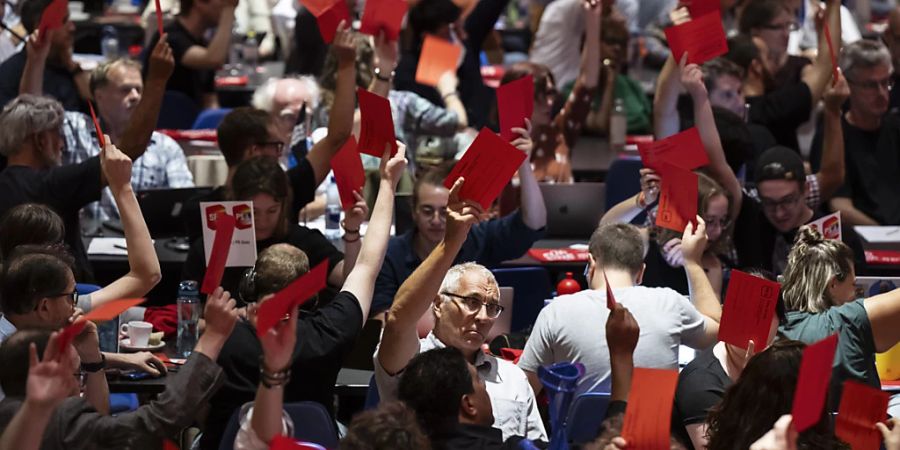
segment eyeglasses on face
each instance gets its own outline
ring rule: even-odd
[[[883,89],[887,91],[891,91],[894,86],[894,80],[890,78],[880,80],[866,81],[863,82],[859,81],[848,80],[849,84],[856,86],[864,90],[869,91],[879,91]]]
[[[442,292],[441,295],[445,295],[456,299],[469,313],[479,313],[483,305],[488,318],[498,318],[504,309],[504,307],[498,303],[489,302],[485,302],[480,299],[475,297],[465,296],[447,292]]]
[[[761,203],[764,209],[768,211],[774,211],[779,208],[785,208],[790,207],[796,204],[802,197],[802,193],[796,193],[789,196],[783,198],[779,200],[775,200],[766,198],[761,198]]]
[[[712,227],[717,226],[721,229],[726,229],[732,224],[731,220],[726,217],[720,218],[704,218],[703,219],[706,224],[707,228],[711,228]]]

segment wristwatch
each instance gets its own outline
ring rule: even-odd
[[[88,373],[95,373],[100,371],[106,368],[106,362],[105,355],[101,352],[101,359],[99,362],[91,363],[81,363],[81,370]]]
[[[390,76],[385,76],[382,74],[382,70],[378,67],[377,66],[374,70],[375,77],[379,80],[387,82],[391,81],[395,75],[395,71],[391,71],[389,75]]]

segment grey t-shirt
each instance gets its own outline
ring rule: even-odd
[[[576,394],[588,391],[599,382],[607,379],[610,371],[610,358],[605,333],[605,325],[609,312],[607,308],[605,291],[586,290],[575,294],[558,297],[540,312],[518,364],[523,370],[537,372],[538,367],[564,361],[579,362],[585,366],[585,374],[579,383]],[[705,331],[705,318],[684,296],[669,288],[636,287],[612,289],[616,299],[632,313],[640,327],[640,336],[634,354],[635,367],[674,369],[678,368],[678,349],[681,344],[697,348],[702,341]]]

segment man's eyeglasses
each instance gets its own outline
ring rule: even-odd
[[[894,86],[894,80],[891,78],[885,78],[887,79],[862,82],[847,80],[851,85],[855,85],[864,90],[871,91],[879,91],[881,88],[887,91],[891,91]]]
[[[779,208],[785,208],[790,207],[796,204],[802,197],[802,193],[797,193],[778,200],[774,200],[766,198],[761,198],[761,203],[764,209],[770,211],[774,211]]]
[[[497,303],[485,302],[478,298],[459,295],[447,292],[442,292],[441,295],[445,295],[457,299],[468,312],[473,313],[479,313],[483,305],[484,306],[486,313],[489,318],[497,318],[501,314],[505,307]]]
[[[799,30],[799,23],[791,21],[793,22],[770,24],[763,25],[759,28],[767,29],[765,30],[779,31],[785,30],[793,32]]]
[[[446,220],[448,213],[448,209],[445,207],[436,208],[432,206],[426,205],[420,205],[417,209],[418,213],[425,217],[432,218],[437,214],[441,220]]]
[[[718,226],[721,229],[725,229],[729,227],[732,223],[730,219],[726,218],[712,219],[714,218],[702,218],[706,224],[707,228],[714,226]]]
[[[79,296],[76,290],[68,293],[58,293],[46,296],[46,298],[66,298],[73,307],[77,306],[77,301]],[[36,307],[37,309],[37,304]]]

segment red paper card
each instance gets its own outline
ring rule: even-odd
[[[526,128],[525,119],[532,117],[534,106],[534,83],[532,74],[524,77],[502,85],[496,90],[501,136],[505,141],[510,142],[519,136],[510,129],[515,127]]]
[[[697,213],[698,189],[698,176],[693,172],[662,162],[660,172],[662,179],[661,188],[659,196],[659,205],[655,222],[658,226],[679,232],[683,232],[687,224],[694,221]]]
[[[684,53],[688,52],[688,64],[701,64],[709,60],[727,53],[728,49],[725,32],[722,23],[720,12],[713,12],[693,19],[683,24],[670,27],[665,29],[665,34],[675,60],[680,61]]]
[[[320,33],[325,43],[330,44],[333,40],[337,29],[342,20],[348,25],[352,22],[346,1],[342,0],[338,0],[327,9],[318,14],[314,14],[316,18]]]
[[[678,372],[674,370],[651,369],[645,368],[634,368],[632,383],[632,388],[629,394],[621,435],[629,444],[628,448],[640,450],[649,449],[669,450],[670,446],[670,435],[671,413],[678,376]]]
[[[736,270],[732,270],[718,334],[718,340],[728,343],[743,349],[747,349],[750,339],[754,341],[755,352],[760,352],[766,348],[780,290],[780,284]]]
[[[105,139],[93,106],[93,102],[89,101],[89,108],[92,119],[101,149],[105,148]]]
[[[823,25],[824,32],[824,36],[826,40],[828,47],[832,64],[832,86],[836,85],[839,77],[838,70],[838,62],[836,57],[836,53],[832,43],[831,35],[829,26],[826,20]]]
[[[712,12],[720,12],[720,0],[682,0],[682,4],[687,7],[690,13],[691,17],[699,17]]]
[[[483,128],[460,160],[456,163],[451,172],[444,181],[444,186],[450,189],[458,178],[463,177],[465,181],[459,194],[460,198],[478,202],[486,211],[513,176],[526,157],[524,153],[503,140],[491,130]]]
[[[611,310],[615,309],[617,303],[614,296],[613,292],[609,284],[605,271],[603,271],[603,275],[606,288],[606,293],[607,307]]]
[[[821,418],[831,377],[835,353],[838,342],[838,334],[834,334],[824,339],[810,345],[804,350],[798,376],[792,410],[794,426],[798,432],[802,432],[819,422]]]
[[[844,381],[841,400],[835,426],[835,433],[837,437],[849,444],[853,450],[879,450],[882,436],[874,424],[885,420],[890,394],[881,390],[852,380]]]
[[[142,304],[145,300],[144,298],[137,298],[135,299],[123,299],[111,301],[91,310],[91,311],[84,315],[84,319],[96,322],[103,322],[113,319],[126,310],[132,307]]]
[[[677,167],[687,170],[692,170],[709,164],[709,159],[697,128],[693,127],[664,139],[648,143],[641,143],[637,145],[643,165],[660,172],[661,162],[666,162]]]
[[[324,260],[305,274],[294,281],[277,293],[271,298],[261,303],[257,315],[257,335],[261,337],[267,333],[269,329],[275,325],[291,312],[292,308],[299,307],[326,286],[328,271],[328,261]]]
[[[358,148],[359,152],[381,158],[385,148],[385,144],[390,143],[393,149],[392,154],[396,153],[397,148],[391,111],[390,102],[385,98],[361,88],[357,90],[361,121]]]
[[[453,43],[431,35],[427,35],[424,40],[417,68],[415,79],[417,83],[436,87],[441,76],[446,72],[456,72],[458,62],[462,52],[462,47]]]
[[[62,329],[57,337],[57,341],[60,354],[66,351],[65,350],[82,331],[86,325],[86,320],[79,320]]]
[[[68,14],[68,0],[53,0],[43,11],[38,27],[40,39],[42,42],[46,42],[46,33],[55,29],[62,27]]]
[[[163,15],[160,3],[160,0],[154,0],[155,2],[156,17],[157,21],[158,30],[158,34],[160,37],[164,34],[163,27]]]
[[[366,0],[365,6],[361,22],[360,32],[366,34],[377,36],[379,32],[384,31],[386,38],[394,42],[399,38],[402,22],[408,8],[408,3],[404,0]]]
[[[270,450],[327,450],[323,446],[313,443],[299,441],[285,436],[275,436],[270,443]]]
[[[231,246],[236,223],[235,217],[223,212],[217,214],[215,225],[215,237],[201,288],[201,292],[208,295],[213,293],[220,285]]]
[[[356,199],[353,194],[354,191],[362,192],[365,182],[365,173],[357,147],[355,138],[351,135],[342,148],[331,158],[331,165],[340,196],[343,209],[347,212],[356,203]]]

